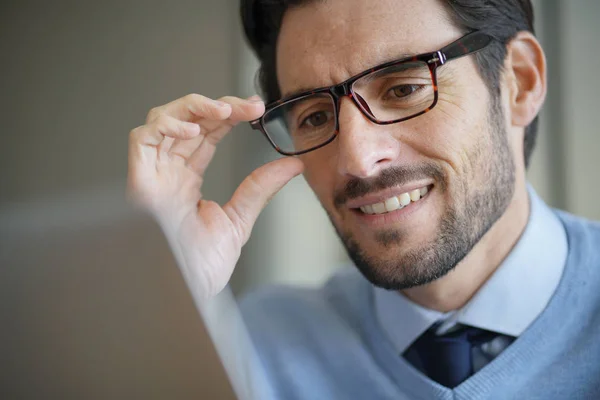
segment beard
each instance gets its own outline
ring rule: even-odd
[[[490,129],[490,140],[484,141],[473,150],[470,162],[473,171],[480,172],[478,176],[464,177],[454,188],[453,198],[463,200],[447,206],[442,215],[438,230],[432,239],[415,248],[389,258],[368,254],[351,234],[342,231],[329,216],[350,258],[362,274],[374,285],[389,290],[401,290],[429,283],[442,277],[452,270],[472,249],[508,208],[515,191],[515,166],[504,123],[504,114],[498,99],[492,99],[488,113],[488,125]],[[373,191],[400,185],[421,178],[434,177],[437,189],[443,192],[448,190],[447,178],[442,169],[432,162],[408,167],[396,167],[383,171],[372,183],[356,179],[349,181],[333,201],[339,208],[347,199],[359,197]],[[396,230],[388,230],[375,233],[375,240],[384,250],[378,254],[395,254],[395,247],[403,242],[403,234]]]

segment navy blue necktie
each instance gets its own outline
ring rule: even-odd
[[[437,324],[420,336],[406,351],[403,356],[418,369],[437,382],[449,388],[454,388],[471,376],[474,372],[472,356],[472,349],[494,339],[498,334],[484,330],[467,326],[463,326],[449,333],[441,335],[436,335]]]

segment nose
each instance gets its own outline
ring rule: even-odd
[[[339,111],[339,134],[337,140],[338,144],[338,172],[349,177],[366,178],[377,176],[380,171],[391,165],[394,160],[399,156],[400,146],[400,141],[392,135],[391,130],[397,125],[378,125],[369,120],[347,96],[341,99]]]

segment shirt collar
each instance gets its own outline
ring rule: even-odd
[[[397,292],[374,287],[374,296],[376,317],[384,331],[399,353],[403,353],[413,342],[435,322],[450,319],[456,322],[512,336],[519,336],[541,313],[547,305],[559,283],[565,265],[568,249],[566,233],[561,222],[549,207],[538,197],[533,188],[529,187],[530,209],[529,221],[521,237],[504,261],[467,304],[461,309],[446,314],[419,306]]]

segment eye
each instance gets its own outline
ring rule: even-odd
[[[302,121],[300,125],[302,126],[307,125],[310,127],[318,127],[323,125],[328,122],[330,117],[332,117],[332,113],[327,111],[319,111],[311,114]]]
[[[414,93],[420,89],[421,87],[420,85],[412,84],[406,84],[397,86],[391,88],[389,92],[395,97],[397,98],[401,98],[406,97]]]

